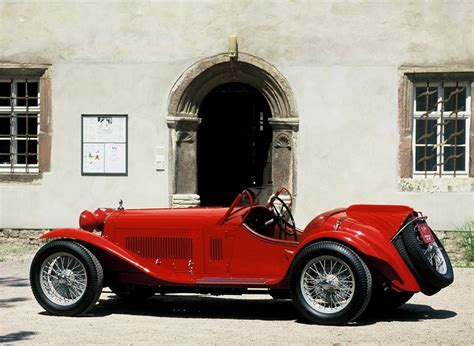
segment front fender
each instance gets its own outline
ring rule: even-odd
[[[322,229],[317,231],[305,238],[299,246],[298,251],[310,244],[317,241],[326,240],[331,240],[345,244],[355,250],[364,257],[367,261],[371,270],[375,270],[379,272],[390,281],[393,287],[399,290],[418,292],[421,288],[391,242],[379,231],[370,227],[360,227],[352,225],[350,229],[341,229],[336,231],[332,228]]]
[[[88,244],[90,244],[101,249],[122,260],[129,264],[133,267],[146,274],[160,280],[160,278],[148,268],[142,265],[136,260],[134,256],[106,239],[96,234],[79,229],[69,228],[64,228],[62,229],[57,229],[44,234],[39,238],[44,239],[52,239],[56,238],[76,240]]]

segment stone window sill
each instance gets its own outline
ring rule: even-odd
[[[4,173],[0,173],[0,183],[28,183],[35,182],[39,181],[42,177],[42,173],[27,174],[17,173],[12,174]]]
[[[446,177],[440,178],[404,178],[399,180],[398,189],[402,192],[426,192],[430,193],[437,192],[474,192],[474,178],[470,177],[464,177],[450,178]]]

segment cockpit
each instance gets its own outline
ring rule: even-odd
[[[302,232],[297,229],[291,210],[293,199],[291,194],[286,188],[282,188],[278,192],[271,196],[267,203],[263,205],[258,202],[258,193],[251,189],[244,190],[240,196],[236,199],[229,209],[228,216],[240,214],[242,218],[242,223],[251,231],[261,236],[277,240],[298,242]]]

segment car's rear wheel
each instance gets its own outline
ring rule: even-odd
[[[365,309],[370,299],[372,287],[372,279],[369,269],[358,255],[348,247],[334,242],[324,241],[310,245],[299,253],[295,259],[290,272],[290,293],[297,308],[304,317],[311,322],[320,324],[333,325],[343,324],[355,320]]]
[[[33,260],[30,270],[30,280],[33,293],[39,304],[48,312],[55,315],[74,316],[85,313],[94,307],[101,293],[103,284],[103,270],[98,260],[88,249],[74,241],[62,240],[56,240],[45,245],[38,251]]]
[[[428,244],[423,241],[417,227],[412,222],[402,233],[403,240],[408,254],[412,261],[414,266],[426,285],[434,289],[441,289],[451,284],[454,279],[453,269],[449,258],[443,246],[433,231],[432,233],[434,241]]]

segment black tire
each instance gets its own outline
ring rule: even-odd
[[[402,232],[403,241],[407,252],[412,261],[415,268],[419,275],[427,286],[436,289],[441,289],[451,284],[454,279],[453,269],[449,258],[443,246],[433,231],[434,242],[430,244],[426,244],[421,240],[421,236],[413,223]],[[436,254],[444,264],[440,265],[439,267],[434,263],[435,261],[433,254]],[[431,255],[431,260],[427,257]],[[424,254],[428,251],[427,255]]]
[[[340,325],[354,320],[361,315],[368,305],[371,296],[372,286],[372,279],[369,269],[359,256],[352,250],[344,245],[328,241],[323,241],[307,246],[297,255],[290,269],[290,294],[297,309],[308,322],[326,325]],[[302,288],[310,270],[314,270],[320,262],[324,268],[325,276],[321,274],[311,274],[317,276],[317,281],[314,277],[307,280],[315,287],[309,290]],[[322,312],[327,308],[318,305],[322,300],[324,305],[329,301],[335,302],[342,295],[342,304],[331,311]],[[348,297],[344,297],[345,293],[339,285],[339,280],[350,281],[349,286],[344,288],[346,292],[351,292]],[[326,294],[325,299],[314,300],[310,295],[315,294],[316,290],[321,295]],[[330,270],[326,270],[327,263],[322,261],[329,261]],[[339,270],[338,275],[329,274],[333,271]],[[340,273],[346,273],[346,277],[338,276]]]
[[[289,290],[285,289],[270,289],[269,292],[270,295],[273,299],[278,300],[284,300],[291,299],[291,296]]]
[[[33,293],[39,304],[48,312],[55,315],[68,316],[75,316],[83,314],[91,310],[95,305],[99,298],[102,291],[104,276],[102,266],[94,255],[86,248],[77,242],[70,240],[55,240],[43,246],[36,254],[32,262],[30,270],[30,282]],[[41,273],[43,265],[47,266],[50,260],[59,264],[58,258],[64,258],[78,261],[81,265],[86,274],[75,274],[71,270],[72,275],[85,275],[84,290],[71,302],[63,302],[63,304],[58,304],[58,300],[54,301],[53,295],[56,295],[57,299],[65,298],[64,300],[71,298],[72,289],[66,287],[71,287],[63,277],[55,276],[53,270],[41,278]],[[47,285],[55,291],[53,293],[49,292],[45,285]],[[51,284],[52,280],[56,280],[55,285]],[[71,268],[66,270],[74,269],[71,263]],[[63,279],[63,283],[58,281]],[[68,272],[67,277],[71,276]]]
[[[398,235],[393,241],[393,243],[397,250],[400,255],[409,269],[420,286],[422,293],[428,296],[432,296],[440,291],[440,288],[433,287],[424,281],[422,277],[418,272],[415,267],[406,249],[405,245],[403,241],[402,235]]]

